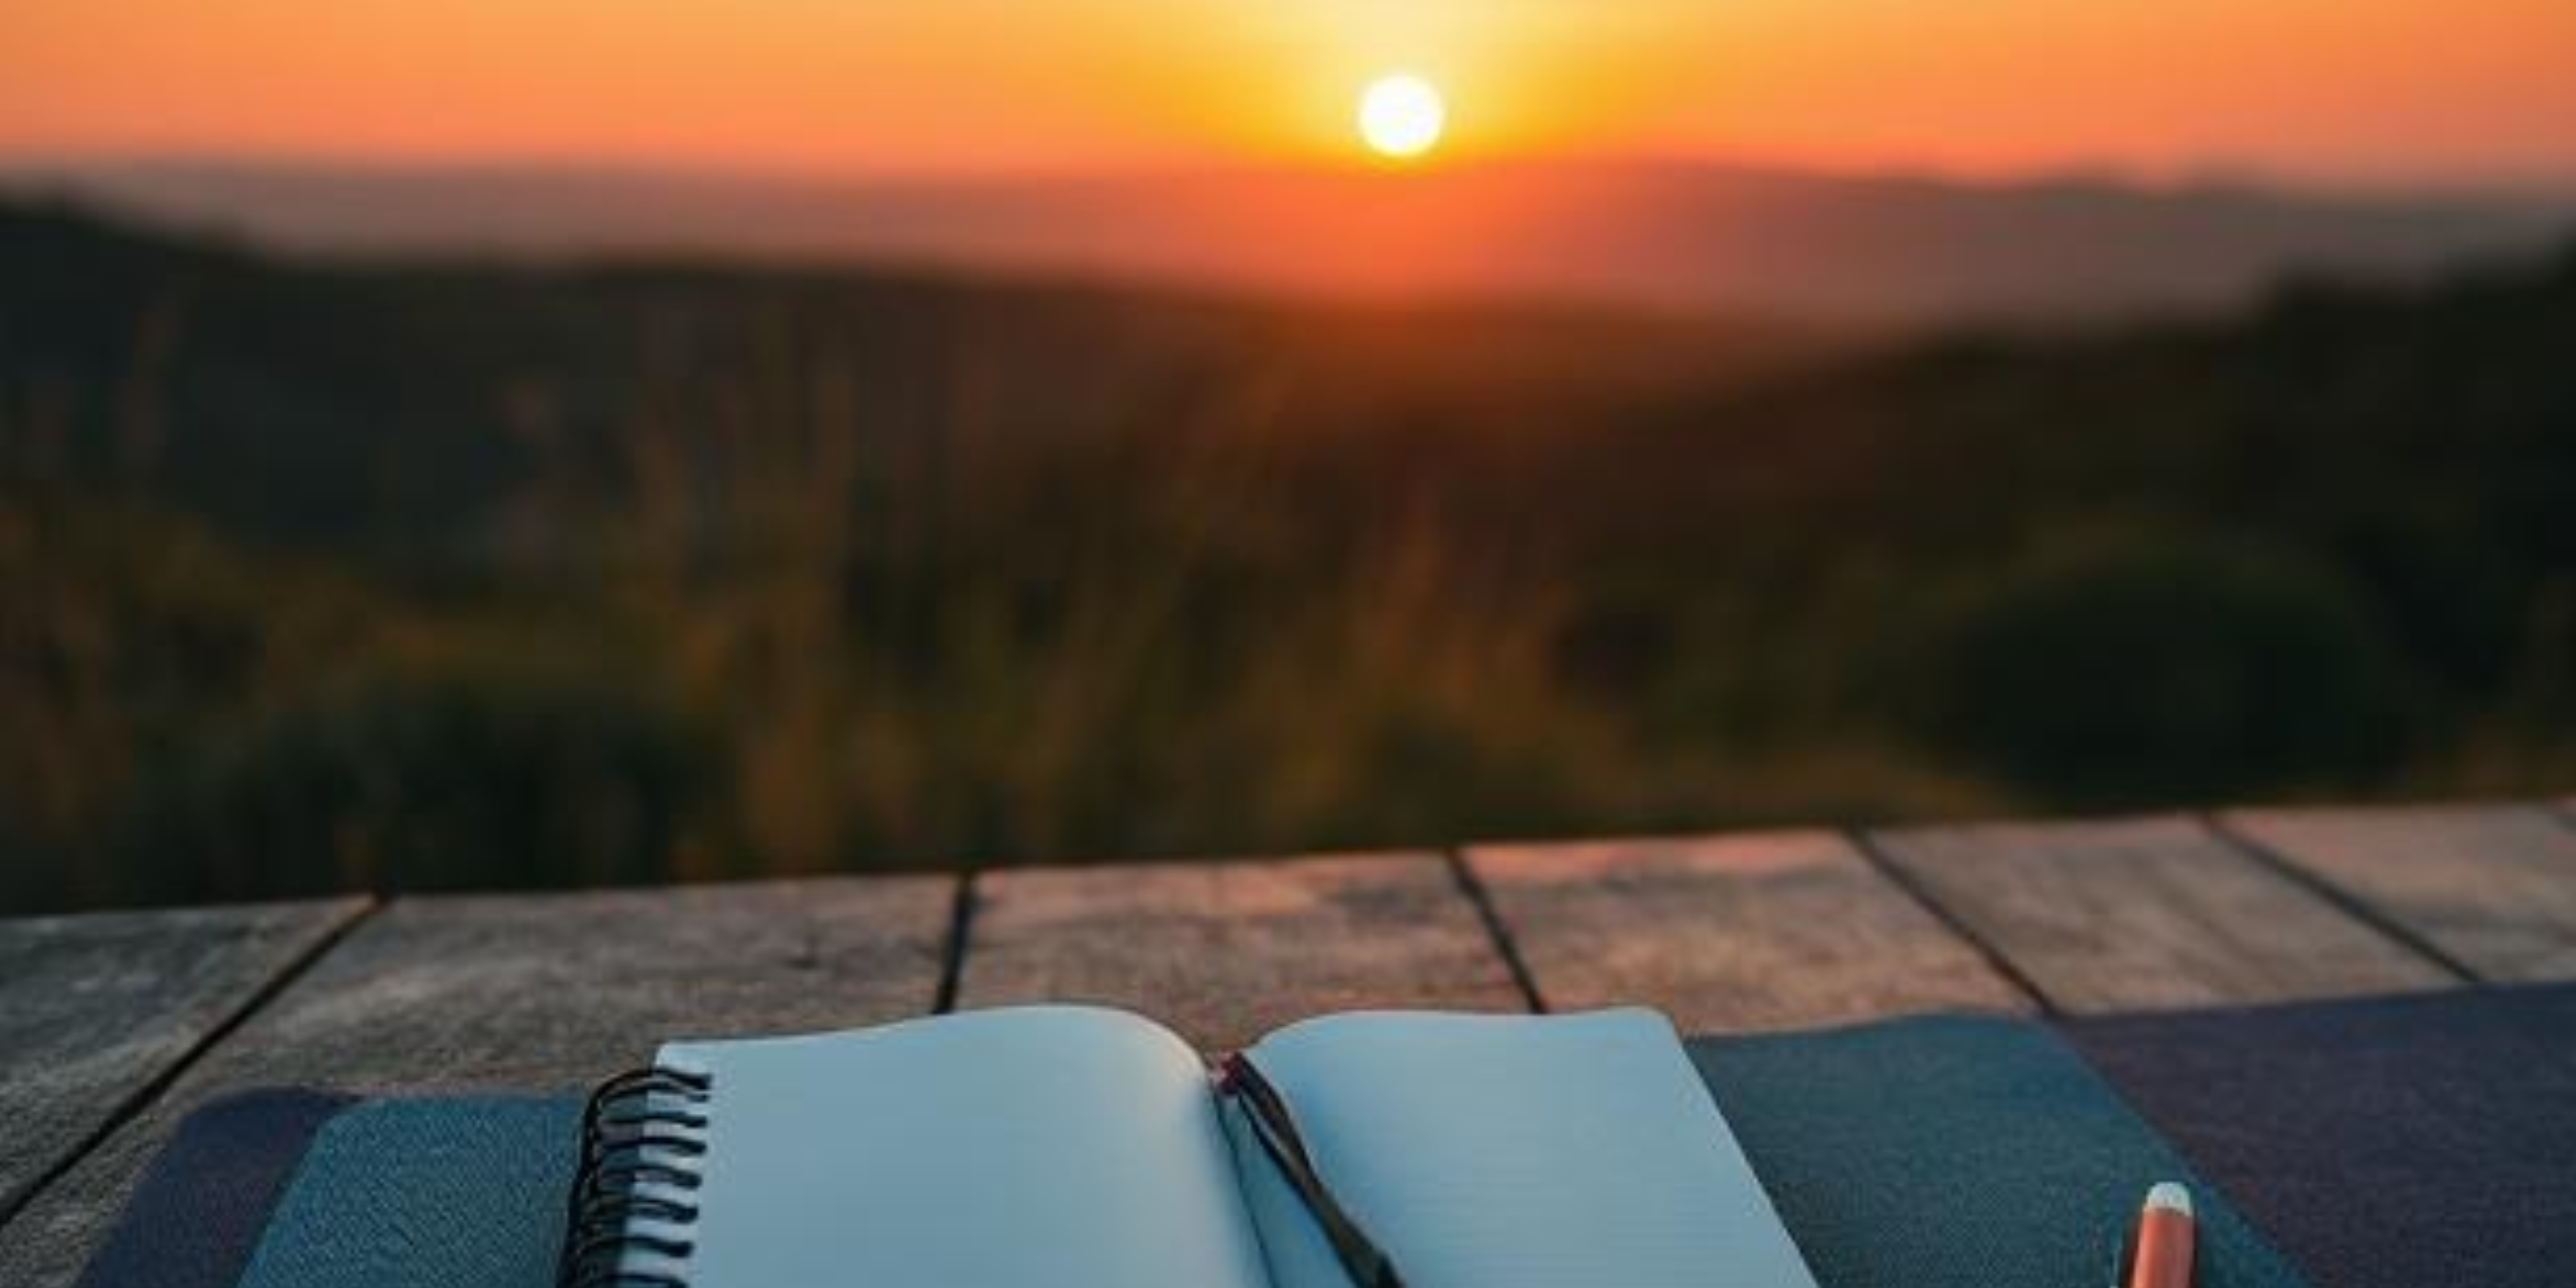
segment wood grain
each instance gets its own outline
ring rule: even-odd
[[[1904,829],[1873,833],[1873,844],[1925,894],[2010,963],[2055,1007],[2070,1012],[2245,1003],[2426,988],[2452,982],[2449,973],[2223,840],[2195,820],[2169,817],[2068,823],[2021,823]]]
[[[1662,1008],[1688,1033],[1828,1024],[1930,1010],[2019,1010],[2030,1003],[1968,944],[1871,866],[1849,842],[1831,833],[1811,830],[1719,837],[1472,848],[1466,855],[1549,1008],[1567,1010],[1636,1003]]]
[[[106,913],[0,922],[0,1128],[8,1144],[0,1152],[0,1214],[15,1209],[39,1179],[58,1168],[130,1103],[368,905],[362,898],[165,911]]]
[[[936,995],[954,887],[952,878],[824,881],[526,897],[464,897],[401,901],[378,913],[201,1060],[162,1098],[49,1187],[0,1233],[0,1282],[15,1288],[50,1288],[71,1282],[153,1151],[187,1110],[224,1091],[263,1085],[314,1084],[365,1091],[576,1087],[645,1060],[662,1039],[861,1025],[925,1012]]]
[[[1136,1009],[1168,1024],[1206,1050],[1240,1047],[1280,1024],[1308,1015],[1358,1007],[1415,1007],[1500,1011],[1524,1010],[1524,1000],[1468,899],[1437,855],[1374,855],[1227,865],[1156,865],[1000,872],[981,877],[960,994],[961,1006],[974,1007],[1043,1000],[1094,1002]]]
[[[2482,978],[2504,981],[2576,980],[2576,829],[2544,808],[2529,806],[2449,806],[2370,809],[2232,811],[2222,816],[2223,825],[2362,902]]]

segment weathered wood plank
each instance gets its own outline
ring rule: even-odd
[[[1717,837],[1472,848],[1466,854],[1548,1007],[1572,1010],[1636,1002],[1661,1008],[1690,1033],[1824,1024],[1938,1009],[2021,1010],[2030,1002],[1976,951],[1875,869],[1847,840],[1812,830]]]
[[[0,1151],[0,1215],[14,1209],[41,1178],[60,1167],[120,1110],[173,1068],[368,905],[362,898],[163,911],[102,913],[0,922],[0,1120],[8,1145]]]
[[[1308,1015],[1358,1007],[1411,1007],[1511,1011],[1526,1007],[1504,961],[1445,864],[1433,855],[1379,855],[1228,865],[1152,865],[1000,872],[980,877],[960,993],[961,1006],[978,1007],[1039,1000],[1082,1001],[1129,1007],[1164,1021],[1206,1050],[1238,1047],[1283,1023]]]
[[[2168,818],[1916,828],[1873,833],[1872,842],[1927,896],[2002,956],[2053,1005],[2070,1012],[2256,1002],[2437,987],[2451,981],[2451,974],[2228,843],[2194,819]]]
[[[374,916],[193,1067],[165,1096],[49,1187],[0,1233],[0,1282],[16,1288],[50,1288],[73,1279],[152,1152],[185,1111],[224,1091],[262,1085],[315,1084],[363,1090],[573,1087],[645,1060],[663,1038],[861,1025],[925,1012],[935,999],[955,886],[949,878],[825,881],[527,897],[473,897],[402,900]]]
[[[2370,809],[2232,811],[2221,816],[2223,825],[2359,901],[2483,978],[2506,981],[2576,980],[2576,829],[2543,808],[2516,806],[2449,806]]]

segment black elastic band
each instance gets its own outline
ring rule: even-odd
[[[1391,1260],[1334,1198],[1315,1168],[1283,1098],[1244,1053],[1229,1055],[1221,1064],[1219,1089],[1244,1107],[1255,1138],[1305,1204],[1358,1288],[1403,1288],[1403,1282]]]

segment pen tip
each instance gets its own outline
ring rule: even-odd
[[[2181,1183],[2163,1182],[2153,1186],[2146,1197],[2145,1206],[2151,1209],[2160,1209],[2174,1212],[2186,1217],[2193,1215],[2193,1207],[2189,1191]]]

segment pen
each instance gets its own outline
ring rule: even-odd
[[[2190,1288],[2193,1272],[2195,1233],[2192,1201],[2188,1190],[2178,1183],[2167,1182],[2155,1184],[2146,1195],[2135,1229],[2124,1288]]]

